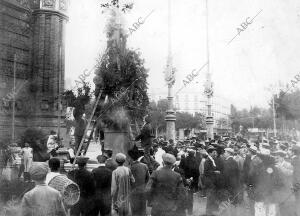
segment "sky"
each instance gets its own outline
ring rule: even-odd
[[[212,75],[215,95],[226,99],[240,109],[252,106],[267,107],[271,96],[270,85],[275,85],[278,91],[278,83],[287,84],[299,73],[300,61],[296,58],[300,57],[300,1],[296,0],[208,0],[208,12],[206,8],[206,0],[171,0],[172,4],[171,13],[172,20],[171,29],[172,56],[174,66],[177,70],[176,75],[176,81],[172,91],[177,92],[183,85],[183,81],[187,75],[191,73],[193,69],[198,69],[209,60],[209,71]],[[69,7],[69,19],[66,32],[66,89],[75,86],[75,80],[79,80],[79,76],[86,70],[93,70],[96,60],[106,47],[106,39],[104,31],[107,19],[99,4],[109,1],[99,0],[71,0]],[[141,18],[145,18],[150,12],[151,14],[139,28],[128,37],[128,46],[141,52],[142,56],[145,60],[145,67],[149,69],[149,75],[148,80],[149,92],[153,95],[157,94],[166,95],[167,89],[163,72],[166,65],[168,52],[168,0],[135,0],[133,9],[124,16],[126,30]],[[208,67],[204,67],[193,81],[180,92],[197,92],[201,94],[204,90],[204,84]],[[247,21],[253,20],[246,28],[242,29],[241,24]],[[92,82],[93,74],[87,78]],[[208,31],[205,24],[208,17]],[[234,37],[233,41],[227,44]],[[208,32],[208,40],[206,36]]]

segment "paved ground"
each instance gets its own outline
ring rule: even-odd
[[[88,148],[86,155],[88,157],[92,160],[97,160],[97,156],[101,154],[101,145],[98,143],[96,143],[92,141],[91,142]]]

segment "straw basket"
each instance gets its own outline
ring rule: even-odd
[[[58,175],[51,180],[48,185],[59,191],[61,193],[63,200],[64,203],[68,206],[72,206],[76,204],[79,200],[80,195],[80,191],[79,187],[76,183],[69,179],[64,175]]]

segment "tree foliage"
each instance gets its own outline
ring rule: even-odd
[[[247,109],[237,110],[237,108],[233,105],[231,105],[231,114],[230,118],[231,120],[231,124],[233,131],[238,132],[239,130],[239,126],[242,125],[245,129],[254,127],[257,128],[272,128],[273,123],[272,118],[272,114],[271,109],[265,109],[257,107],[251,107],[248,111]]]
[[[23,134],[21,136],[19,145],[23,147],[26,141],[33,149],[41,149],[46,148],[47,136],[47,135],[42,129],[34,128],[30,128],[26,130],[25,130]]]
[[[286,93],[282,91],[277,95],[276,95],[274,100],[275,102],[275,108],[277,116],[277,117],[286,119],[287,120],[296,120],[300,119],[300,92],[299,90],[295,90],[297,91],[290,93]],[[272,106],[272,100],[270,103],[270,106]]]
[[[166,123],[165,118],[168,105],[168,103],[167,99],[161,99],[156,103],[155,101],[151,101],[149,105],[150,113],[152,121],[152,125],[158,132],[163,131],[165,131],[166,127]]]
[[[185,112],[177,112],[176,115],[176,129],[183,128],[190,129],[195,128],[200,129],[204,129],[205,127],[205,117],[203,114],[199,113],[197,113],[193,116],[192,114]]]
[[[63,104],[67,107],[74,107],[75,109],[73,114],[75,118],[75,119],[82,116],[86,109],[85,108],[86,105],[90,102],[92,95],[90,84],[88,82],[84,81],[83,84],[83,86],[73,90],[65,90],[67,91],[63,92],[62,97]]]
[[[144,61],[141,57],[140,53],[126,47],[126,36],[123,27],[118,24],[117,18],[118,14],[115,10],[111,9],[111,16],[109,19],[106,30],[107,30],[107,48],[105,54],[99,59],[95,74],[94,81],[96,87],[95,94],[97,96],[101,89],[102,93],[101,103],[96,111],[96,115],[109,127],[115,127],[120,128],[120,121],[119,117],[125,117],[121,120],[127,121],[140,120],[146,115],[149,102],[147,91],[148,88],[147,83],[148,71],[144,66]],[[119,116],[114,119],[113,116]]]

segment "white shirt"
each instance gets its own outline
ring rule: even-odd
[[[155,159],[160,165],[160,166],[164,165],[161,163],[163,162],[162,155],[166,152],[161,148],[159,147],[156,153],[155,154]]]
[[[51,180],[55,177],[62,174],[58,173],[59,172],[49,172],[46,177],[45,183],[48,185]]]

